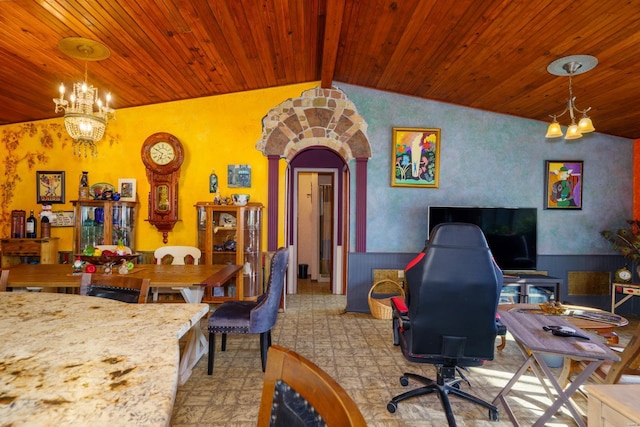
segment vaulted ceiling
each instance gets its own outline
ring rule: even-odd
[[[320,80],[324,87],[340,82],[549,122],[548,115],[562,113],[568,96],[568,78],[547,73],[548,63],[568,55],[584,54],[597,56],[599,63],[592,71],[572,78],[578,108],[592,107],[590,113],[597,131],[628,138],[640,138],[640,72],[640,2],[629,0],[583,0],[579,1],[531,0],[158,0],[122,1],[0,0],[0,125],[57,117],[52,100],[61,81],[68,86],[83,77],[85,62],[62,54],[57,43],[64,37],[84,37],[102,42],[111,50],[109,59],[88,63],[88,82],[113,93],[115,109]],[[566,114],[560,121],[565,126],[569,121]]]

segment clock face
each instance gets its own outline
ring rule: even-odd
[[[631,273],[628,269],[624,268],[622,268],[616,272],[619,279],[623,281],[630,281],[632,277]]]
[[[153,162],[159,165],[165,165],[169,163],[174,159],[176,155],[173,146],[167,142],[162,141],[153,145],[150,149],[149,154]]]

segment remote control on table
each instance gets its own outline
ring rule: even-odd
[[[553,335],[567,337],[575,337],[589,340],[591,339],[587,336],[577,332],[575,329],[569,327],[563,326],[543,326],[544,331],[551,331]]]

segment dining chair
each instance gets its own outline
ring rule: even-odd
[[[104,298],[112,299],[129,303],[146,303],[150,285],[150,279],[135,278],[124,275],[100,275],[84,273],[81,280],[80,295],[94,296]]]
[[[622,347],[615,345],[609,346],[616,351],[621,351],[619,355],[621,360],[616,362],[606,362],[599,366],[590,377],[599,383],[608,384],[617,384],[640,383],[640,321],[626,346]],[[564,368],[569,370],[564,386],[571,380],[571,378],[584,368],[584,364],[578,361],[571,360],[569,366]]]
[[[154,251],[155,264],[185,265],[189,264],[198,265],[201,257],[201,251],[199,248],[191,246],[163,246]],[[158,287],[152,287],[153,302],[158,302],[159,298],[160,290]],[[162,294],[179,294],[179,291],[174,291],[166,288],[162,290]]]
[[[6,269],[8,270],[2,270],[0,276],[0,292],[5,292],[7,289],[9,273],[10,270]]]
[[[259,302],[255,303],[244,301],[227,301],[223,303],[210,315],[208,324],[209,338],[208,375],[213,373],[215,345],[215,335],[218,333],[222,335],[221,344],[221,351],[226,351],[227,334],[260,334],[260,352],[263,372],[265,369],[268,349],[271,345],[271,330],[276,322],[288,264],[289,252],[288,248],[279,248],[273,256],[266,291],[263,297],[259,298]]]
[[[268,349],[268,360],[265,373],[257,423],[257,427],[303,425],[326,425],[334,427],[363,427],[367,425],[365,419],[355,403],[346,391],[328,374],[312,362],[292,350],[275,345]],[[293,421],[302,421],[297,424]]]
[[[154,257],[156,261],[156,264],[163,264],[167,263],[173,265],[180,265],[191,264],[198,265],[201,257],[201,251],[199,248],[191,246],[165,246],[156,249],[154,252]],[[171,262],[167,262],[169,258]]]

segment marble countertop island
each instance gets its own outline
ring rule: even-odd
[[[209,311],[207,304],[128,304],[106,299],[66,294],[0,292],[0,426],[112,426],[123,425],[148,426],[164,426],[169,424],[177,387],[180,358],[178,340]]]

